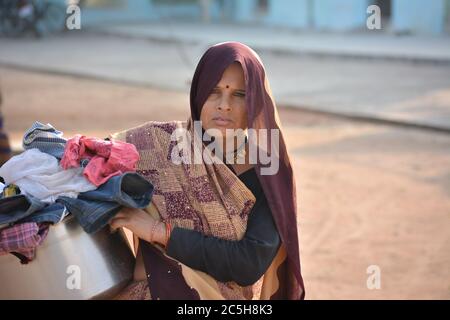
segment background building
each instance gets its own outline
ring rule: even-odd
[[[398,33],[429,34],[449,34],[450,26],[450,0],[435,0],[426,2],[419,0],[254,0],[107,0],[86,0],[80,1],[83,8],[83,19],[85,23],[93,23],[105,21],[120,21],[173,18],[183,20],[230,23],[257,24],[269,26],[322,31],[354,31],[365,29],[368,15],[366,11],[369,5],[375,4],[380,7],[383,21],[382,26],[383,31]]]

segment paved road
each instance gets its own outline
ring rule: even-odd
[[[267,68],[267,72],[276,98],[279,104],[308,109],[325,111],[341,114],[379,119],[385,119],[446,129],[450,131],[450,65],[408,63],[399,61],[348,59],[271,53],[263,50],[261,56]],[[30,38],[20,40],[0,39],[0,66],[18,66],[29,69],[108,80],[120,83],[127,83],[186,93],[189,88],[189,83],[198,60],[206,48],[203,44],[156,41],[112,35],[108,36],[85,32],[75,33],[69,32],[62,35],[38,40]]]

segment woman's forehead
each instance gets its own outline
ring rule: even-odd
[[[225,69],[219,82],[217,85],[219,87],[227,87],[239,89],[245,89],[245,80],[243,70],[240,64],[238,63],[233,63]]]

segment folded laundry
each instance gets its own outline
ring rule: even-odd
[[[83,168],[77,168],[65,170],[58,164],[58,160],[53,156],[35,149],[29,149],[7,161],[0,169],[0,174],[4,179],[6,184],[13,183],[20,187],[22,193],[33,196],[46,203],[53,203],[58,196],[64,196],[76,198],[78,193],[95,190],[96,186],[88,181],[83,175]]]
[[[56,129],[50,124],[43,124],[37,121],[25,132],[22,143],[25,150],[36,148],[43,152],[51,155],[59,159],[61,159],[64,153],[65,146],[67,141],[63,136],[62,132]]]
[[[36,249],[45,239],[48,234],[49,229],[49,225],[45,223],[39,224],[32,222],[27,223],[22,223],[0,230],[0,255],[12,253],[21,259],[21,263],[25,264],[33,260],[36,254]]]
[[[105,227],[123,206],[134,208],[146,208],[150,203],[153,192],[153,185],[143,177],[136,173],[125,173],[125,174],[113,177],[103,184],[96,190],[82,193],[79,194],[77,199],[65,197],[58,197],[57,202],[65,205],[70,212],[74,214],[80,224],[87,233],[94,233]]]
[[[21,194],[20,190],[15,184],[10,184],[4,188],[2,193],[0,195],[0,228],[8,226],[16,222],[33,222],[40,223],[47,222],[53,224],[59,223],[61,221],[70,213],[62,204],[57,203],[47,204],[32,196]]]
[[[16,222],[23,218],[27,217],[33,213],[44,208],[47,204],[30,195],[19,194],[8,197],[2,198],[0,200],[0,225],[9,224]]]
[[[80,135],[76,135],[68,140],[65,148],[64,155],[61,160],[61,165],[64,169],[80,167],[80,161],[90,160],[85,167],[83,173],[88,180],[98,187],[112,177],[128,172],[132,172],[136,170],[136,165],[139,159],[139,154],[135,146],[132,144],[120,141],[108,141],[96,138],[91,138]]]
[[[63,204],[59,203],[53,203],[41,209],[36,211],[29,215],[19,221],[21,223],[26,222],[47,223],[56,224],[60,222],[70,213]]]

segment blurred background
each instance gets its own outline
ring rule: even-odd
[[[50,123],[69,137],[77,133],[99,137],[152,120],[185,120],[189,115],[189,86],[198,60],[210,45],[225,41],[240,41],[252,47],[262,57],[278,107],[297,179],[301,260],[308,299],[450,299],[450,0],[245,0],[154,0],[14,1],[2,0],[0,6],[0,111],[0,163],[21,150],[23,133],[35,121]],[[370,287],[372,265],[379,269],[380,287]]]

